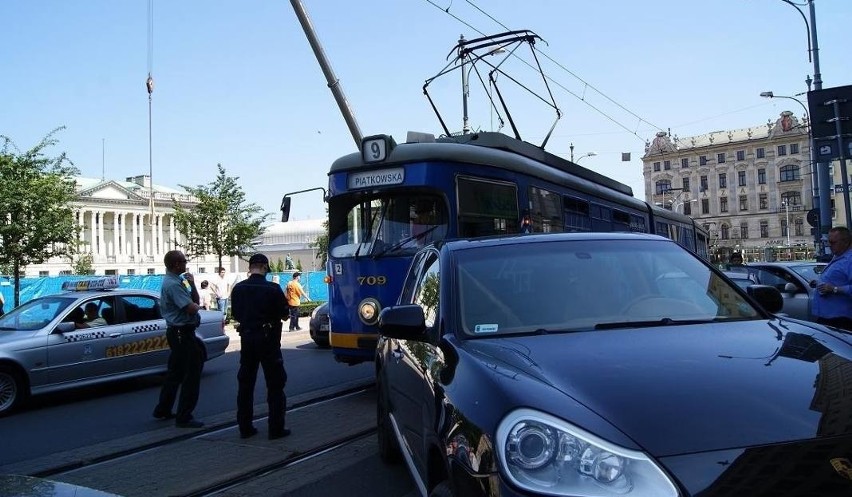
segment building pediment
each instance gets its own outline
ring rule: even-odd
[[[95,199],[116,200],[133,200],[137,201],[146,200],[140,196],[117,183],[111,180],[102,182],[78,192],[78,197],[86,197]]]

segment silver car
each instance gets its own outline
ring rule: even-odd
[[[811,303],[815,290],[810,285],[811,281],[818,280],[827,264],[810,261],[796,261],[792,262],[773,262],[749,263],[746,267],[750,275],[757,283],[773,286],[781,292],[783,299],[783,307],[780,313],[795,318],[813,321],[814,317],[811,310]]]
[[[92,290],[100,285],[76,282],[77,291],[68,291],[31,300],[0,317],[0,416],[8,413],[28,396],[120,379],[166,372],[169,349],[165,334],[166,324],[160,313],[159,292],[121,288]],[[222,355],[230,341],[224,330],[223,314],[217,311],[200,311],[201,323],[195,334],[204,351],[206,360]]]

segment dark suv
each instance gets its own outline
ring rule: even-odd
[[[418,251],[410,266],[399,301],[381,312],[376,362],[379,453],[385,461],[405,460],[422,496],[568,495],[594,497],[776,495],[792,496],[847,495],[852,487],[852,429],[847,410],[846,373],[852,374],[852,339],[841,331],[772,314],[782,307],[778,289],[758,284],[741,289],[705,261],[671,241],[651,234],[573,233],[447,241]]]

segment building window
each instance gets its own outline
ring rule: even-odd
[[[797,206],[801,205],[801,193],[797,191],[788,192],[782,193],[781,197],[782,207],[785,205],[790,206]]]
[[[760,221],[760,237],[763,238],[769,238],[768,221]]]
[[[720,212],[724,213],[729,211],[728,210],[728,198],[726,197],[720,197]]]
[[[689,166],[689,159],[687,158],[682,158],[681,161],[681,167],[684,168],[688,168]]]
[[[788,228],[786,219],[782,219],[780,225],[781,223],[781,235],[782,237],[786,237],[788,233]]]
[[[48,277],[49,275],[49,271],[40,270],[38,273],[38,276],[41,277]]]
[[[748,203],[747,198],[749,198],[745,195],[740,195],[739,198],[739,210],[742,211],[747,211],[748,209]]]
[[[655,172],[659,172],[661,163],[659,161],[653,163],[653,171]]]
[[[768,196],[766,193],[762,193],[760,194],[759,195],[759,209],[767,209],[768,207]]]
[[[702,199],[701,202],[702,214],[706,214],[705,215],[710,213],[709,199]]]
[[[748,239],[748,224],[744,221],[740,226],[740,238],[743,239]]]
[[[204,273],[206,272],[206,268],[204,267],[199,267],[198,269],[198,273]]]
[[[104,273],[107,276],[113,276],[117,275],[117,270],[115,269],[106,269]]]
[[[766,184],[766,170],[762,168],[758,170],[758,183],[761,184]]]
[[[148,275],[152,275],[156,274],[154,268],[147,268],[147,273]]]
[[[59,272],[59,276],[68,276],[72,275],[72,271],[70,270],[60,270]]]
[[[700,177],[700,190],[705,192],[708,188],[708,178],[705,174]]]
[[[738,185],[742,187],[746,186],[746,172],[744,171],[738,171]]]
[[[744,161],[745,159],[745,151],[741,150],[739,151],[737,151],[736,154],[737,161]]]
[[[667,180],[657,180],[655,190],[657,195],[663,194],[670,190],[671,190],[671,181],[666,179]]]
[[[720,173],[718,177],[719,183],[719,188],[722,189],[727,188],[727,180],[726,173]]]
[[[682,179],[682,187],[683,191],[688,192],[690,189],[690,179],[687,177],[683,178]]]
[[[720,163],[725,163],[725,153],[717,153],[717,163],[722,164]]]
[[[664,170],[670,170],[671,168],[671,161],[669,160],[665,160],[663,163]]]
[[[797,143],[793,143],[791,144],[790,145],[790,154],[798,154],[799,152],[799,144]]]
[[[803,236],[804,234],[803,220],[801,218],[797,218],[794,222],[795,236]]]
[[[760,159],[765,158],[765,149],[762,147],[756,149],[756,158]]]
[[[728,225],[727,224],[723,224],[721,228],[721,233],[720,237],[725,240],[729,239],[730,235],[730,229]]]
[[[131,269],[127,269],[127,275],[131,275],[130,276],[137,274],[136,273],[135,269],[129,268]]]
[[[703,155],[699,157],[699,165],[701,166],[705,166],[707,163],[707,157]]]
[[[783,156],[787,155],[786,149],[786,145],[778,145],[777,148],[777,155],[779,156]]]
[[[688,202],[688,201],[683,204],[683,213],[686,215],[691,215],[691,202]]]
[[[795,181],[800,179],[800,169],[798,165],[788,165],[780,168],[780,181],[783,182],[791,181]]]

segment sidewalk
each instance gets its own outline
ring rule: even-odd
[[[240,337],[235,328],[233,323],[225,324],[225,333],[230,339],[226,352],[236,351],[240,350]],[[282,339],[293,334],[295,336],[305,334],[309,334],[309,328],[310,316],[305,316],[299,318],[299,326],[302,330],[291,332],[288,331],[289,321],[285,322],[283,330]]]

